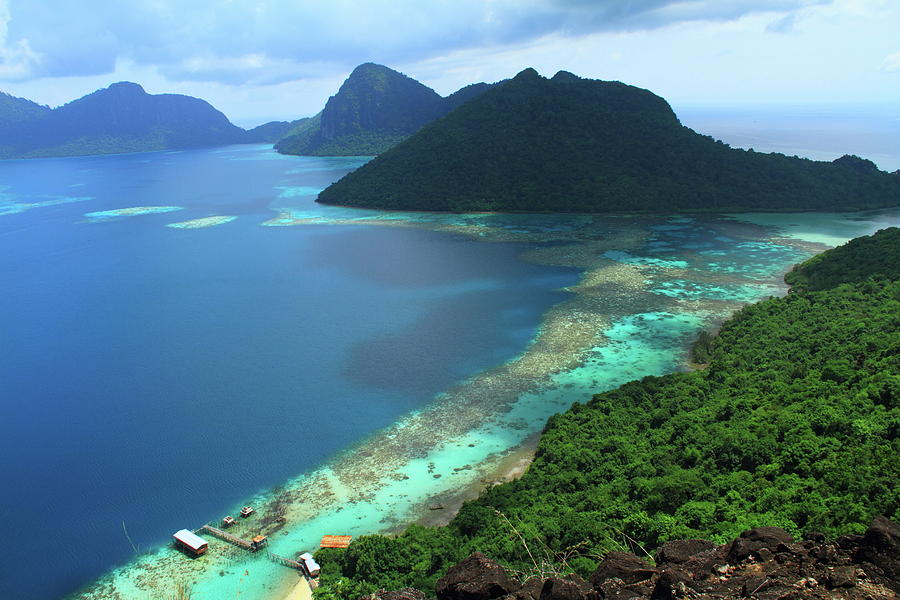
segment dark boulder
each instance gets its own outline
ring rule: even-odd
[[[596,589],[608,579],[617,578],[628,584],[649,579],[656,571],[651,565],[633,554],[624,552],[610,552],[604,558],[590,578],[590,584]]]
[[[691,576],[686,572],[681,570],[676,567],[668,567],[661,570],[655,586],[650,597],[651,600],[672,600],[683,597],[687,594],[688,590],[692,590],[691,583]]]
[[[519,589],[512,593],[504,596],[502,600],[540,600],[541,594],[544,584],[543,578],[538,577],[531,577],[525,581]]]
[[[860,538],[855,547],[850,548],[855,561],[863,563],[868,573],[869,568],[865,566],[866,562],[874,567],[873,573],[884,579],[886,585],[896,592],[900,594],[900,526],[882,516],[877,516],[863,536],[855,536]]]
[[[736,563],[748,558],[759,550],[765,548],[773,551],[781,544],[791,544],[794,540],[784,529],[776,527],[760,527],[742,532],[740,537],[732,542],[727,555],[729,561]]]
[[[706,540],[692,539],[690,540],[676,540],[667,542],[662,545],[655,555],[655,559],[658,564],[685,564],[696,557],[694,556],[716,549],[716,544]]]
[[[588,583],[576,574],[572,574],[564,578],[560,577],[550,577],[545,581],[540,594],[540,600],[585,600],[594,599],[599,600],[599,596]]]
[[[862,543],[864,538],[861,535],[849,534],[838,537],[835,541],[836,545],[842,549],[847,550],[853,550],[859,547]]]
[[[519,584],[510,579],[505,570],[496,562],[486,557],[481,552],[476,552],[458,564],[450,568],[446,575],[437,581],[436,592],[438,600],[491,600],[511,593],[519,589]]]
[[[829,589],[844,588],[851,588],[857,585],[856,571],[855,567],[849,566],[841,566],[835,567],[828,577],[826,583]]]
[[[900,548],[900,525],[882,516],[876,516],[872,523],[865,533],[862,540],[862,544],[877,550],[897,552]]]
[[[826,537],[823,533],[816,531],[806,531],[802,537],[804,541],[810,541],[818,543],[823,543],[826,541]]]

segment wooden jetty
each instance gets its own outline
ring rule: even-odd
[[[268,556],[273,562],[292,568],[296,569],[300,571],[305,575],[306,575],[305,571],[302,564],[295,560],[288,558],[269,552],[268,551]]]
[[[249,551],[254,552],[260,549],[265,545],[267,541],[266,537],[261,535],[257,536],[251,541],[246,540],[221,530],[213,526],[206,524],[199,529],[208,533],[215,537]],[[266,551],[267,557],[275,563],[300,571],[305,577],[309,578],[309,574],[301,562]]]
[[[240,547],[247,550],[251,550],[252,543],[239,537],[226,532],[210,525],[206,524],[200,529],[222,540]]]

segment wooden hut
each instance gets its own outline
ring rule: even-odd
[[[192,532],[186,529],[182,529],[172,535],[176,545],[195,556],[199,556],[205,554],[208,549],[208,542],[198,536]]]
[[[300,558],[305,569],[308,575],[312,578],[318,577],[320,571],[320,567],[313,558],[311,554],[307,552],[300,555],[299,559]]]
[[[249,549],[251,552],[255,552],[267,544],[267,537],[263,535],[258,535],[252,538]]]

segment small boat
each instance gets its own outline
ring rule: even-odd
[[[241,509],[240,514],[242,518],[246,518],[250,516],[254,511],[253,507],[249,506],[246,506]]]
[[[225,529],[235,524],[235,519],[231,516],[230,515],[225,517],[222,520],[222,525]]]

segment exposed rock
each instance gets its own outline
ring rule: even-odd
[[[573,574],[564,578],[558,577],[553,577],[549,578],[545,581],[540,594],[540,600],[585,600],[589,598],[595,598],[599,600],[599,597],[589,584],[577,575]]]
[[[750,576],[744,583],[741,590],[741,595],[745,597],[754,596],[772,583],[764,576]]]
[[[818,543],[822,543],[826,541],[826,537],[823,533],[815,531],[807,531],[802,536],[804,541],[810,541]]]
[[[406,587],[396,591],[379,590],[367,597],[370,600],[425,600],[427,594],[415,588]]]
[[[860,546],[863,541],[863,536],[857,535],[845,535],[839,537],[835,542],[837,546],[845,550],[853,550]]]
[[[531,577],[525,581],[519,589],[513,593],[503,597],[503,600],[539,600],[544,586],[544,581],[539,577]]]
[[[705,540],[692,540],[677,540],[664,543],[656,553],[655,559],[658,564],[684,564],[697,555],[718,548],[715,543]]]
[[[681,570],[676,567],[668,567],[660,571],[656,584],[650,596],[651,600],[672,600],[685,596],[689,590],[693,591],[691,587],[691,576],[686,572]]]
[[[856,569],[851,566],[844,566],[842,567],[835,567],[834,569],[829,575],[827,579],[827,586],[832,589],[837,588],[850,588],[855,586],[857,582]]]
[[[774,550],[781,544],[789,544],[793,542],[793,538],[783,529],[776,527],[760,527],[742,532],[738,539],[733,541],[728,552],[728,559],[732,562],[739,562],[748,558],[754,553],[763,548]]]
[[[590,583],[595,589],[606,580],[614,578],[621,579],[626,585],[649,579],[656,571],[651,565],[633,554],[624,552],[610,552],[604,558],[590,578]]]
[[[505,570],[496,562],[486,557],[481,552],[476,552],[458,564],[452,567],[445,576],[438,580],[436,590],[438,600],[491,600],[514,592],[521,586],[509,578]]]
[[[859,545],[853,549],[853,559],[857,562],[862,563],[865,570],[885,581],[886,585],[900,595],[900,526],[882,516],[877,516],[859,541]]]
[[[893,522],[883,516],[876,516],[873,522],[864,534],[862,542],[865,545],[880,551],[892,551],[896,552],[900,547],[900,525]]]
[[[528,579],[522,586],[511,580],[499,564],[477,553],[455,566],[437,584],[437,600],[655,600],[721,600],[743,598],[759,600],[897,600],[900,589],[900,526],[880,516],[875,520],[863,536],[844,536],[829,544],[818,534],[806,534],[804,543],[795,543],[787,533],[777,528],[760,528],[744,532],[740,538],[721,546],[701,540],[668,541],[657,553],[658,569],[631,553],[612,552],[605,557],[587,583],[576,575]],[[397,592],[377,591],[368,600],[424,600],[421,592],[408,588]]]

